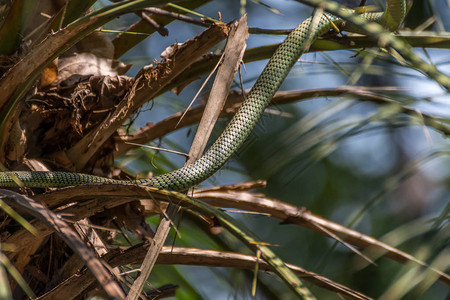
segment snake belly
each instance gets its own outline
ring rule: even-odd
[[[130,185],[142,185],[177,191],[183,191],[205,180],[219,170],[244,142],[293,66],[305,50],[305,43],[309,44],[322,35],[332,29],[332,24],[337,25],[341,24],[341,19],[323,12],[318,18],[311,17],[305,20],[293,30],[275,52],[252,88],[244,102],[220,136],[201,158],[191,164],[168,173],[147,179],[125,181],[78,173],[62,172],[28,171],[16,171],[0,172],[0,187],[15,187],[19,186],[43,188],[48,187],[59,187],[72,186],[89,183],[110,183]],[[404,0],[388,0],[385,13],[365,13],[361,15],[367,20],[377,22],[393,30],[397,28],[404,18],[406,7]],[[351,25],[343,29],[352,30]]]

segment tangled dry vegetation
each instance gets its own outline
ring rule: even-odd
[[[0,160],[8,170],[63,171],[88,173],[111,178],[128,179],[134,175],[114,167],[114,159],[127,152],[176,130],[200,122],[206,104],[194,107],[133,131],[122,125],[134,117],[145,103],[169,90],[178,92],[216,64],[220,57],[209,53],[210,49],[234,33],[237,23],[223,24],[196,20],[206,29],[198,36],[170,47],[163,53],[163,59],[145,67],[134,77],[125,76],[130,67],[117,59],[144,38],[120,33],[112,41],[102,32],[87,33],[104,21],[102,15],[94,15],[80,23],[61,22],[58,16],[63,12],[78,12],[71,6],[65,6],[57,1],[42,1],[33,12],[35,18],[24,31],[20,47],[1,57],[0,106],[3,118]],[[30,230],[20,218],[12,218],[2,211],[0,228],[3,253],[25,279],[26,285],[10,273],[10,286],[16,300],[34,294],[40,299],[79,299],[95,295],[122,299],[136,276],[123,271],[148,259],[149,249],[159,243],[162,248],[151,256],[158,264],[179,264],[203,266],[254,269],[273,271],[273,267],[266,261],[245,253],[227,252],[204,249],[163,246],[165,237],[157,237],[145,219],[166,210],[169,203],[177,203],[189,218],[196,219],[202,231],[219,235],[222,227],[231,230],[221,219],[210,214],[210,210],[182,194],[166,192],[144,187],[112,185],[80,186],[61,189],[19,189],[1,191],[2,207],[9,204],[35,228]],[[213,207],[238,209],[266,215],[286,223],[300,226],[332,238],[359,254],[360,249],[371,249],[371,255],[385,257],[399,262],[428,266],[425,262],[371,237],[320,217],[301,207],[270,198],[259,192],[265,188],[265,181],[254,181],[194,190],[189,196]],[[355,95],[369,101],[381,101],[373,90],[355,87],[329,90],[325,89],[296,92],[279,92],[274,99],[279,105],[314,96]],[[171,15],[175,8],[168,6],[160,10],[134,10],[142,19],[129,27],[130,32],[164,33],[164,26],[176,18],[184,20],[181,15]],[[288,265],[302,279],[352,299],[370,299],[368,296],[320,275],[293,265]],[[218,112],[223,116],[233,114],[243,99],[242,92],[232,92],[225,104],[217,104]],[[145,290],[146,298],[153,299],[173,296],[178,287],[174,284]],[[430,272],[446,285],[450,285],[450,276],[430,267]],[[117,237],[127,237],[131,233],[133,238],[118,245]],[[192,1],[189,8],[194,8],[208,1]],[[73,21],[87,12],[86,8],[69,21]],[[2,5],[5,13],[15,6]],[[65,25],[55,31],[58,22]],[[79,40],[68,49],[67,44]],[[233,69],[236,62],[227,67]]]

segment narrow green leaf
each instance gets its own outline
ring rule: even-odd
[[[287,285],[302,299],[310,300],[315,298],[302,282],[269,247],[268,247],[254,234],[244,226],[240,224],[226,213],[205,203],[194,198],[189,197],[181,193],[162,190],[158,190],[159,193],[175,197],[181,202],[183,206],[187,206],[191,209],[209,216],[215,216],[221,225],[227,229],[234,235],[246,244],[246,246],[256,253],[259,251],[264,259],[272,266],[274,270]],[[148,188],[151,190],[157,190],[153,188]]]
[[[33,13],[38,2],[34,0],[17,0],[13,1],[7,16],[1,25],[0,32],[0,54],[9,55],[15,52],[22,41],[24,31]]]
[[[20,273],[3,253],[4,252],[0,252],[0,265],[3,265],[10,275],[17,283],[24,292],[25,292],[27,296],[33,299],[37,297],[36,296],[31,289],[27,284],[23,277],[22,277]]]
[[[0,198],[0,209],[2,210],[12,218],[23,227],[29,231],[31,233],[37,237],[38,233],[36,229],[26,220],[9,206],[3,201],[1,195]]]

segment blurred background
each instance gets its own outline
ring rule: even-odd
[[[409,253],[444,271],[449,269],[450,255],[449,248],[450,168],[448,131],[424,125],[422,117],[426,114],[448,126],[450,114],[450,97],[440,86],[417,71],[376,48],[307,53],[302,56],[280,90],[300,90],[334,88],[344,86],[363,86],[377,92],[384,101],[370,102],[351,96],[312,98],[293,104],[271,106],[244,146],[225,167],[200,186],[205,187],[260,179],[267,180],[267,188],[259,191],[266,195],[307,209],[324,218],[355,229]],[[319,273],[372,297],[390,299],[449,299],[449,288],[415,266],[400,264],[385,258],[376,258],[372,265],[334,240],[294,225],[284,225],[267,216],[230,212],[232,216],[241,221],[266,242],[277,245],[272,249],[286,261]],[[250,299],[252,274],[247,271],[185,266],[157,266],[149,279],[154,286],[170,283],[178,284],[177,299]],[[219,11],[223,22],[235,21],[245,12],[248,16],[248,26],[266,29],[291,29],[311,14],[313,9],[295,1],[210,1],[196,12],[217,19]],[[124,55],[121,60],[134,65],[127,75],[133,76],[145,65],[160,59],[160,53],[171,44],[188,40],[205,29],[178,21],[166,26],[170,34],[166,37],[155,34]],[[179,237],[171,236],[174,245],[240,251],[246,251],[239,241],[227,234],[212,235],[198,227],[198,221],[186,212],[178,222]],[[419,1],[409,1],[410,12],[403,28],[408,31],[425,29],[441,32],[449,29],[450,11],[446,0]],[[157,122],[187,107],[203,82],[203,78],[189,85],[179,95],[169,92],[153,100],[139,115],[132,126],[137,129],[149,122]],[[183,165],[184,157],[146,149],[131,151],[116,161],[117,167],[136,173],[163,173]],[[291,299],[292,294],[275,275],[260,274],[256,299]],[[151,145],[189,153],[196,126],[178,130]],[[416,49],[416,53],[449,76],[450,53],[448,49]],[[268,61],[246,63],[240,70],[245,89],[250,88]],[[284,35],[250,34],[247,49],[281,42]],[[107,25],[105,29],[124,30],[136,17],[128,14]],[[313,286],[308,286],[319,299],[338,299],[336,295]],[[229,119],[223,119],[217,124],[211,142],[220,134]],[[349,1],[342,3],[353,8],[360,2]],[[376,1],[365,4],[380,7],[383,3]],[[159,219],[154,217],[148,220],[156,225]],[[233,84],[233,89],[240,90],[239,84]],[[223,44],[212,50],[220,52]],[[410,108],[410,113],[405,114],[404,107]],[[213,84],[211,80],[202,94]]]

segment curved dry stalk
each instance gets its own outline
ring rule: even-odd
[[[432,268],[426,263],[407,253],[369,236],[313,214],[304,207],[300,207],[280,201],[276,199],[269,198],[262,194],[251,193],[247,192],[236,192],[232,190],[228,190],[226,186],[194,191],[193,197],[214,206],[221,207],[229,207],[266,214],[281,220],[286,224],[294,224],[329,236],[323,229],[339,237],[346,242],[364,249],[367,248],[377,253],[377,255],[382,255],[399,262],[403,264],[412,262],[430,269],[439,276],[439,280],[445,284],[450,285],[450,275],[436,269]]]
[[[117,147],[113,155],[117,157],[141,145],[164,136],[179,129],[198,123],[202,116],[206,104],[202,104],[187,111],[187,113],[179,112],[172,115],[157,123],[149,123],[135,132],[128,136],[121,136],[116,138]],[[318,97],[330,97],[347,96],[356,97],[363,101],[371,101],[375,103],[389,103],[391,100],[376,92],[384,89],[380,88],[374,90],[374,88],[353,86],[355,87],[344,86],[330,89],[317,89],[294,91],[280,91],[276,93],[270,105],[281,105],[305,100]],[[231,92],[219,117],[225,117],[234,114],[240,106],[243,100],[242,93],[236,92]],[[429,126],[446,135],[450,135],[450,127],[443,123],[437,121],[435,117],[426,113],[420,113],[421,120],[423,124]],[[402,112],[413,117],[418,117],[419,113],[416,109],[401,105]],[[185,116],[179,121],[182,114]],[[390,87],[384,88],[389,91]]]
[[[106,293],[111,299],[125,299],[125,295],[120,287],[115,281],[109,272],[91,249],[83,243],[83,242],[72,228],[58,217],[58,215],[32,199],[23,195],[7,190],[1,190],[0,194],[15,205],[35,217],[51,229],[52,232],[56,232],[65,242],[81,259]]]
[[[237,222],[231,217],[220,210],[213,207],[203,202],[196,200],[181,193],[149,187],[130,186],[130,187],[137,188],[147,195],[139,198],[146,198],[150,197],[152,200],[154,195],[158,195],[167,201],[176,200],[178,205],[179,203],[192,209],[194,208],[199,213],[210,216],[215,216],[223,227],[227,229],[232,234],[243,242],[250,250],[261,253],[262,258],[266,260],[273,268],[274,270],[287,285],[294,292],[299,296],[310,291],[304,287],[302,282],[268,246],[259,240],[259,238],[245,227]],[[95,190],[96,190],[102,185],[95,185]],[[130,194],[122,198],[129,198]],[[62,210],[60,213],[66,212],[68,210]],[[78,204],[75,208],[79,206]]]
[[[120,57],[128,51],[133,48],[142,41],[148,36],[152,34],[157,30],[147,21],[142,19],[128,27],[123,33],[119,33],[112,41],[114,48],[114,58],[118,59]],[[160,26],[165,26],[169,24],[175,20],[173,17],[161,15],[152,15],[150,18]],[[194,9],[205,4],[211,0],[192,0],[190,1],[184,1],[183,6],[188,9]],[[161,6],[161,10],[165,11],[169,13],[178,13],[182,15],[186,12],[180,11],[169,5]],[[130,33],[134,33],[136,32],[145,34],[128,34]]]
[[[377,47],[379,42],[372,37],[368,36],[352,35],[348,35],[343,38],[337,37],[322,38],[314,41],[310,48],[309,52],[346,50],[366,48]],[[398,35],[413,47],[426,48],[442,48],[440,49],[450,48],[450,34],[431,32],[433,31],[421,32],[400,31]],[[204,57],[189,68],[172,81],[162,92],[165,92],[174,89],[181,89],[194,78],[198,78],[202,75],[209,72],[218,61],[221,56],[212,54]],[[273,54],[280,44],[271,44],[247,49],[244,55],[244,62],[248,63],[270,58]]]
[[[242,269],[253,270],[258,259],[254,256],[231,252],[227,252],[194,248],[164,246],[159,255],[156,262],[157,264],[180,265],[189,265],[211,267],[237,268]],[[333,281],[323,276],[313,272],[308,271],[296,265],[288,264],[286,265],[303,279],[315,285],[340,294],[351,299],[365,300],[372,299],[365,295]],[[41,300],[52,299],[52,297],[64,295],[64,299],[69,300],[85,291],[95,280],[90,273],[83,271],[72,276],[49,292],[38,298]],[[127,265],[139,264],[147,253],[149,246],[147,243],[141,245],[132,247],[125,250],[113,250],[102,258],[112,267],[117,267]],[[260,271],[273,271],[272,267],[266,262],[259,259],[258,262]]]
[[[152,4],[155,5],[164,1],[136,0],[125,3],[119,3],[107,6],[77,20],[53,34],[49,34],[42,42],[38,44],[26,55],[22,58],[0,78],[0,114],[2,121],[0,124],[0,155],[4,151],[3,147],[8,139],[9,133],[19,102],[32,85],[43,69],[57,57],[74,44],[97,28],[118,16]]]
[[[206,146],[207,142],[227,98],[228,93],[239,66],[246,47],[246,39],[248,38],[247,17],[243,16],[239,21],[235,23],[229,33],[227,43],[223,55],[224,59],[220,63],[206,107],[202,117],[189,153],[189,157],[185,165],[191,164],[201,156]],[[165,217],[161,219],[157,229],[152,243],[141,265],[141,275],[134,281],[126,300],[134,300],[139,297],[147,279],[150,274],[157,259],[164,243],[170,231],[172,220],[177,214],[178,210],[178,206],[174,204],[170,203],[166,211]]]
[[[196,37],[187,41],[181,45],[176,44],[171,48],[171,52],[165,60],[150,68],[145,68],[136,76],[136,80],[132,88],[117,106],[114,112],[109,115],[97,128],[91,131],[72,147],[67,151],[67,155],[74,164],[78,170],[81,170],[110,136],[134,113],[143,105],[155,97],[157,93],[173,80],[177,76],[215,45],[226,37],[229,31],[229,26],[222,24],[215,24]]]
[[[426,263],[407,253],[371,237],[313,214],[304,208],[295,206],[275,199],[268,198],[261,194],[246,192],[255,184],[245,184],[240,187],[235,185],[195,191],[195,197],[213,206],[234,208],[267,214],[277,219],[316,231],[324,235],[321,227],[338,236],[345,242],[361,248],[369,248],[376,252],[401,263],[413,262],[422,266],[429,267]],[[60,213],[73,216],[75,220],[91,216],[99,211],[139,199],[155,199],[163,201],[172,201],[181,205],[190,205],[179,200],[174,193],[148,189],[136,186],[124,186],[110,184],[96,185],[94,190],[92,184],[66,188],[35,196],[37,202],[43,201],[51,208],[61,207]],[[18,250],[23,249],[34,237],[23,228],[4,241],[16,244]],[[434,273],[438,275],[441,282],[450,285],[450,276],[439,270],[432,269]],[[31,224],[40,230],[45,226],[33,221]],[[259,188],[263,185],[259,182],[255,185]],[[67,205],[71,203],[77,203],[77,205]],[[105,197],[109,201],[102,201]]]

